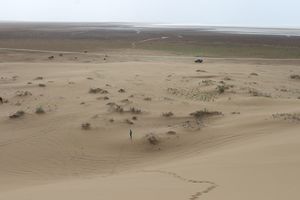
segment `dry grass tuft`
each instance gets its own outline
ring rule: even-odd
[[[102,94],[108,94],[108,91],[100,88],[90,88],[89,93],[92,94],[99,94],[97,93]]]
[[[91,124],[89,123],[83,123],[81,126],[82,129],[85,130],[90,130],[91,128]]]
[[[292,74],[294,75],[290,75],[290,78],[296,80],[300,80],[300,75]]]
[[[146,135],[146,139],[151,145],[155,145],[159,144],[159,140],[158,136],[154,135],[156,134],[151,133]]]
[[[40,87],[46,87],[46,84],[41,83],[37,85]]]
[[[127,119],[126,118],[125,123],[126,123],[130,125],[133,125],[134,124],[131,120]]]
[[[174,131],[169,131],[165,134],[171,135],[175,135],[178,134]]]
[[[117,92],[122,93],[124,93],[127,92],[123,89],[121,89]]]
[[[192,116],[196,118],[197,119],[202,119],[208,117],[216,116],[218,115],[222,115],[222,112],[214,111],[209,111],[206,109],[198,111],[197,111],[190,114]]]
[[[141,114],[142,113],[141,109],[135,108],[136,107],[131,107],[129,111],[130,112],[133,114]]]
[[[25,112],[21,110],[19,111],[18,111],[15,113],[9,116],[10,119],[14,119],[19,118],[25,115]]]
[[[38,106],[40,107],[37,107],[35,113],[38,114],[44,114],[45,112],[45,111],[42,106]]]
[[[170,117],[174,116],[174,113],[172,112],[165,112],[167,113],[162,113],[162,116],[165,117]]]
[[[16,96],[20,97],[31,96],[32,96],[32,93],[28,91],[17,91],[16,94]]]

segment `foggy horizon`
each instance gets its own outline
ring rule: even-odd
[[[300,14],[298,10],[300,3],[295,0],[276,1],[266,0],[262,1],[256,0],[246,0],[242,1],[234,0],[202,0],[176,1],[166,0],[163,2],[156,0],[150,2],[143,0],[127,0],[120,2],[116,0],[107,1],[85,0],[87,1],[77,0],[42,0],[37,2],[33,0],[7,0],[2,3],[0,10],[0,22],[39,22],[100,23],[130,23],[155,24],[210,26],[241,27],[274,28],[300,28]]]

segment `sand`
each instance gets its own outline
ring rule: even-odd
[[[63,52],[63,56],[59,56],[60,52],[56,50],[36,52],[24,50],[2,49],[0,57],[3,61],[0,65],[0,96],[4,102],[0,104],[0,200],[76,199],[137,199],[170,199],[174,200],[219,199],[232,200],[249,199],[299,199],[300,161],[299,155],[300,151],[300,81],[290,76],[300,74],[298,59],[288,60],[249,58],[206,58],[204,64],[194,64],[194,57],[171,55],[167,52],[163,55],[155,51],[147,52],[139,52],[135,50],[119,50],[119,52]],[[9,118],[18,111],[24,111],[24,115]],[[133,140],[129,136],[130,128],[133,132]],[[54,59],[48,59],[50,55],[55,55]],[[197,115],[190,115],[198,111]]]

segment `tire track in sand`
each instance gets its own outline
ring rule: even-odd
[[[172,176],[172,177],[188,183],[197,184],[206,184],[210,185],[203,190],[199,191],[198,191],[194,194],[190,195],[189,200],[195,200],[199,198],[201,196],[210,192],[215,189],[218,185],[215,183],[211,181],[202,180],[190,179],[183,177],[173,172],[166,171],[160,170],[143,170],[140,172],[151,173],[158,173],[166,175]]]

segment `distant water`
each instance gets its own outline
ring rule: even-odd
[[[245,34],[264,35],[275,35],[288,36],[286,37],[293,36],[300,36],[300,28],[265,28],[245,27],[239,27],[211,26],[204,26],[194,25],[174,24],[147,24],[141,25],[134,25],[135,27],[154,28],[166,28],[181,29],[179,28],[188,29],[193,29],[199,31],[208,31],[225,33],[232,34]]]

